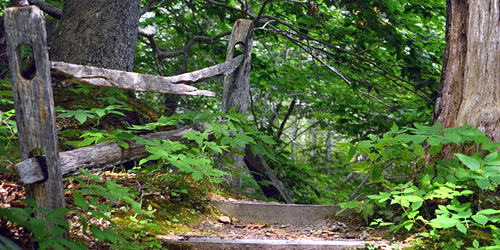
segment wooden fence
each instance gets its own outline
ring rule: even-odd
[[[50,62],[47,50],[45,23],[42,12],[35,6],[7,8],[4,13],[9,60],[13,89],[13,94],[22,162],[15,165],[21,179],[25,184],[27,197],[35,199],[38,205],[53,210],[65,207],[62,177],[77,173],[79,168],[92,169],[105,169],[127,161],[140,159],[148,156],[144,146],[131,142],[128,149],[121,148],[115,142],[107,142],[92,146],[59,153],[52,88],[52,78],[71,83],[127,89],[137,91],[148,91],[172,94],[204,96],[216,96],[213,92],[199,89],[188,85],[225,74],[223,100],[224,112],[235,106],[239,112],[247,112],[248,103],[253,27],[252,20],[237,20],[233,28],[229,44],[226,62],[192,72],[169,77],[164,77],[58,62]],[[291,203],[291,199],[262,157],[258,155],[254,157],[247,147],[244,161],[256,179],[272,181],[274,185],[260,186],[267,195]],[[24,44],[32,48],[36,68],[35,77],[25,78],[22,74],[22,59],[19,51]],[[171,131],[147,134],[142,138],[175,141],[183,140],[184,132],[196,130],[191,127]],[[234,47],[240,43],[244,49],[244,54],[234,57]],[[37,214],[39,218],[44,214]]]

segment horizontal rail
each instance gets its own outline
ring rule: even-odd
[[[193,86],[185,85],[207,80],[217,76],[230,74],[236,70],[243,60],[243,54],[223,63],[195,71],[174,76],[166,77],[129,72],[67,63],[63,62],[50,62],[51,73],[53,78],[68,83],[91,85],[140,91],[146,91],[162,93],[213,97],[216,93],[206,90],[200,90]]]
[[[146,157],[150,154],[146,150],[144,145],[133,142],[129,142],[129,149],[120,147],[116,142],[105,142],[96,145],[59,153],[62,176],[67,177],[73,175],[78,174],[80,168],[95,171],[108,169],[128,161],[141,159]],[[25,184],[30,184],[43,181],[47,178],[44,172],[44,161],[43,157],[33,157],[16,164],[16,168],[21,180]],[[139,137],[149,140],[163,140],[180,141],[185,140],[183,137],[184,133],[196,130],[193,128],[187,127],[174,130],[147,134]]]

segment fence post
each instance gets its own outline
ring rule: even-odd
[[[60,168],[58,142],[56,132],[55,114],[46,39],[45,22],[42,13],[38,7],[32,6],[6,8],[4,13],[7,44],[7,51],[9,59],[9,64],[12,80],[13,96],[17,122],[19,141],[22,161],[35,156],[42,167],[45,176],[44,180],[31,184],[25,185],[27,198],[34,199],[38,206],[53,210],[65,207],[62,176]],[[22,49],[31,48],[34,60],[34,76],[26,74],[23,70],[23,59],[21,55]],[[42,218],[46,215],[41,213],[34,216]],[[52,226],[47,223],[47,230]]]
[[[226,76],[224,80],[223,97],[223,104],[222,111],[226,113],[235,106],[238,113],[247,113],[249,105],[251,59],[251,55],[253,44],[253,22],[249,20],[238,19],[233,27],[231,36],[227,51],[227,56],[226,61],[231,60],[235,54],[235,47],[239,44],[241,44],[244,55],[243,63],[232,73]],[[242,182],[241,176],[243,168],[246,165],[266,196],[272,198],[291,204],[292,200],[289,194],[282,183],[274,174],[271,168],[269,167],[264,158],[259,155],[254,156],[249,146],[242,150],[242,154],[225,155],[224,157],[234,158],[236,170],[228,179],[234,191],[240,190]],[[270,181],[273,185],[264,185],[259,181]]]
[[[239,114],[248,112],[249,102],[250,76],[251,66],[251,55],[253,44],[253,23],[251,20],[239,19],[234,24],[227,50],[226,61],[232,60],[235,55],[236,46],[240,45],[243,52],[243,61],[241,64],[233,73],[226,75],[224,79],[223,92],[222,111],[227,114],[234,106]],[[223,157],[234,159],[234,172],[229,176],[228,180],[230,185],[234,191],[238,191],[241,187],[242,183],[242,171],[245,165],[244,160],[244,156],[239,154],[227,154]],[[239,149],[243,152],[243,149]]]

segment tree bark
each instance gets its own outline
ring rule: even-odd
[[[500,35],[500,22],[500,3],[496,0],[447,0],[446,43],[440,93],[435,110],[434,121],[442,123],[444,127],[455,127],[470,124],[482,131],[495,142],[500,141],[500,92]]]
[[[127,71],[132,71],[135,51],[140,13],[140,0],[96,0],[90,1],[70,0],[66,0],[64,5],[62,17],[53,44],[51,52],[51,60],[84,65]]]

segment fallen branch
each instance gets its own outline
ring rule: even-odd
[[[53,17],[57,19],[60,19],[62,16],[62,9],[54,5],[52,5],[48,3],[43,0],[28,0],[29,4],[34,5],[35,5],[38,7],[43,11]]]

